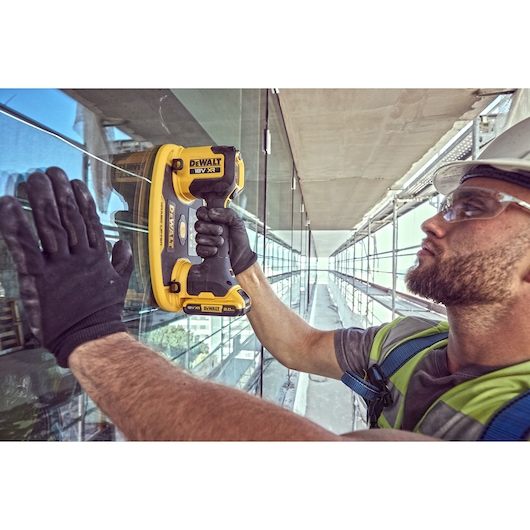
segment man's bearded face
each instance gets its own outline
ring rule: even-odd
[[[522,236],[500,247],[491,248],[487,250],[471,251],[446,257],[442,254],[432,256],[410,269],[406,276],[406,283],[409,290],[415,294],[449,306],[491,304],[503,302],[511,295],[514,270],[514,264],[526,254],[529,242],[527,236]]]

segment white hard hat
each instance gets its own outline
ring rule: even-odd
[[[436,190],[444,195],[455,189],[460,183],[469,178],[481,176],[500,179],[530,188],[530,118],[526,118],[499,135],[480,155],[477,159],[473,160],[451,162],[443,165],[435,171],[433,178],[433,184]]]

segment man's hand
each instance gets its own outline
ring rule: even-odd
[[[94,202],[85,184],[79,180],[69,181],[63,170],[53,166],[44,173],[36,172],[29,176],[26,186],[28,198],[40,241],[40,245],[18,200],[8,196],[0,198],[0,230],[12,255],[18,273],[20,296],[31,331],[56,357],[59,366],[68,367],[68,356],[79,345],[103,336],[126,330],[121,315],[128,284],[133,267],[132,252],[128,242],[118,241],[112,250],[112,261],[109,260],[107,245]]]
[[[234,274],[237,275],[249,268],[257,259],[257,254],[251,250],[246,228],[242,219],[238,217],[235,211],[228,208],[214,208],[208,209],[204,206],[197,209],[197,216],[198,220],[195,225],[197,246],[196,250],[198,255],[203,258],[214,256],[217,252],[217,250],[223,243],[221,223],[229,227],[230,240],[229,243],[229,253],[230,261]]]

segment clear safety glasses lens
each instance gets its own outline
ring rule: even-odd
[[[493,190],[471,187],[463,187],[450,192],[445,198],[440,206],[440,210],[443,214],[443,218],[448,222],[457,222],[469,220],[494,218],[507,208],[510,203],[515,203],[530,211],[530,204],[506,194]]]

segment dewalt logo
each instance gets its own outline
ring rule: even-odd
[[[202,311],[207,312],[213,312],[218,313],[222,312],[222,305],[202,305]]]
[[[175,205],[172,201],[168,201],[168,213],[167,217],[168,223],[167,222],[168,229],[167,250],[171,252],[175,250]]]
[[[190,159],[190,173],[193,174],[220,173],[221,171],[222,158],[221,157],[217,158],[212,158]]]

